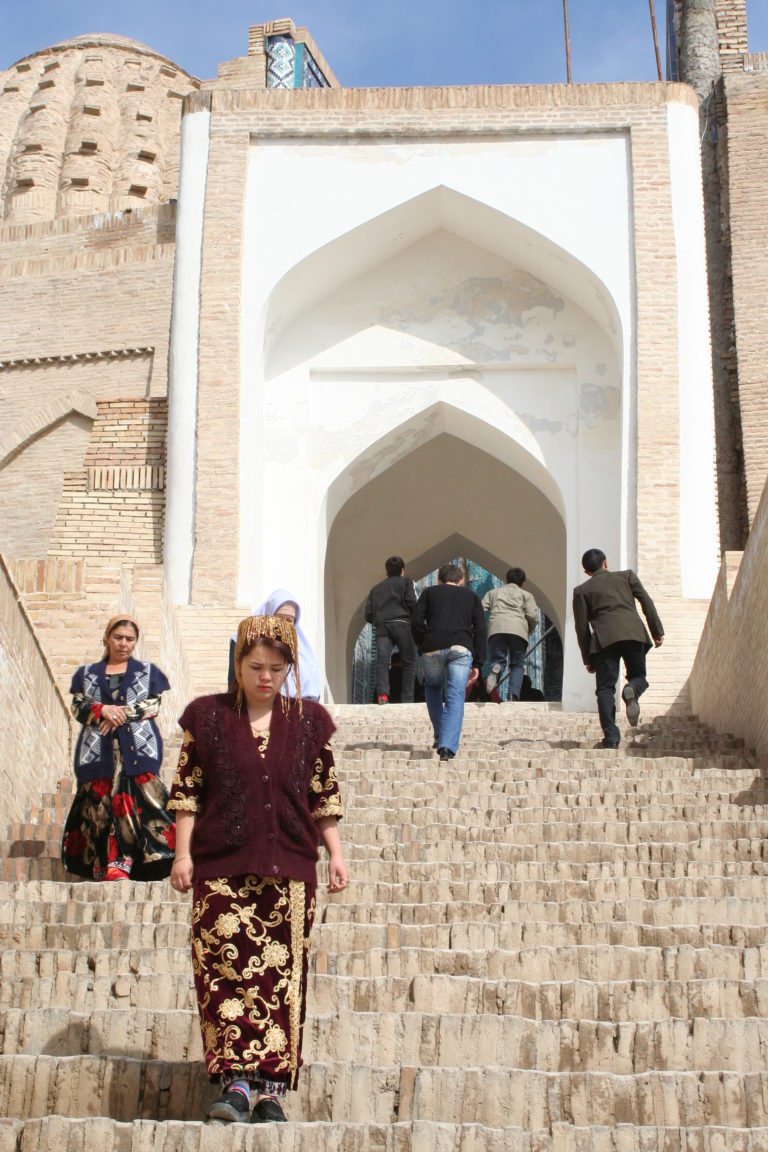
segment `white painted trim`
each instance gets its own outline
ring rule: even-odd
[[[699,120],[695,108],[672,102],[667,107],[672,204],[677,263],[679,407],[680,488],[680,572],[683,597],[709,598],[718,573],[718,538],[716,500],[714,408],[702,180],[699,138]]]
[[[165,574],[171,603],[184,604],[190,601],[191,572],[194,549],[196,441],[200,296],[205,199],[210,131],[210,111],[205,110],[184,115],[181,126],[179,186],[169,367],[168,455],[164,560]]]

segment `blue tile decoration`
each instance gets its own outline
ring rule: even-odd
[[[294,42],[291,36],[283,34],[267,37],[267,87],[287,89],[302,88],[321,88],[330,87],[329,82],[318,67],[317,63],[305,44]]]
[[[293,39],[287,35],[278,35],[267,38],[267,88],[284,88],[293,89],[295,85],[294,75],[295,59],[295,45]]]
[[[328,81],[320,70],[314,58],[308,49],[304,44],[302,67],[302,88],[322,88],[330,86]]]

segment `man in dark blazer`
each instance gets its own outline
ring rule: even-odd
[[[622,692],[629,724],[635,727],[640,715],[639,698],[649,685],[646,676],[646,652],[653,646],[659,647],[663,643],[664,630],[653,602],[634,572],[630,570],[609,572],[604,552],[591,548],[582,556],[582,565],[589,579],[574,589],[573,598],[574,623],[583,660],[588,672],[595,673],[599,717],[604,736],[602,747],[617,748],[620,742],[620,732],[615,721],[616,704],[615,695],[622,659],[625,666],[627,682]],[[653,641],[649,636],[636,609],[635,600],[640,601]]]

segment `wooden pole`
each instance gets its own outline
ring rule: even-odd
[[[663,80],[659,48],[658,39],[653,0],[649,0],[653,37],[657,68],[658,80],[661,81]]]
[[[563,0],[564,25],[566,53],[567,81],[568,85],[572,82],[571,71],[570,42],[567,0]]]

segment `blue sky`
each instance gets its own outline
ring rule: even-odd
[[[202,80],[214,77],[219,63],[247,53],[248,25],[288,15],[310,30],[342,84],[353,87],[494,83],[551,83],[565,80],[562,0],[387,0],[384,4],[366,0],[223,0],[133,0],[129,3],[104,0],[8,0],[0,41],[0,70],[28,54],[75,35],[99,31],[121,34],[144,42]],[[568,0],[573,78],[577,82],[656,79],[648,0]],[[747,0],[751,51],[768,50],[768,0]],[[654,0],[664,68],[664,35],[666,0]]]

